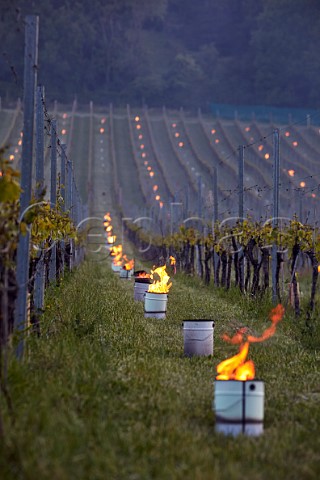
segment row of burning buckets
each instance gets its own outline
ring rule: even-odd
[[[232,345],[239,345],[239,353],[219,363],[217,367],[217,375],[214,384],[214,399],[213,406],[216,416],[216,431],[233,435],[243,434],[257,436],[263,432],[264,409],[264,382],[255,378],[255,367],[252,360],[247,360],[250,343],[257,343],[262,342],[274,335],[277,325],[284,315],[284,307],[280,304],[271,311],[269,317],[272,324],[258,337],[250,335],[246,327],[240,328],[233,337],[223,334],[223,340]],[[153,318],[162,319],[166,318],[168,294],[173,283],[169,283],[170,277],[166,270],[166,265],[156,268],[148,273],[142,270],[134,272],[134,260],[129,260],[123,254],[121,245],[110,245],[108,241],[113,259],[112,264],[113,271],[119,274],[120,278],[134,279],[134,300],[144,302],[144,314],[146,318]],[[184,355],[188,357],[213,355],[213,346],[214,320],[187,320],[183,321],[184,345]],[[173,269],[173,273],[176,273],[175,259],[170,256],[170,264]]]

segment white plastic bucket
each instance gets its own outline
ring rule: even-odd
[[[120,278],[131,279],[131,278],[133,271],[134,270],[128,270],[121,268],[120,270],[120,274],[119,276]]]
[[[113,272],[118,273],[119,273],[122,267],[117,265],[114,265],[113,263],[111,264]]]
[[[145,299],[145,295],[148,290],[150,282],[143,282],[135,280],[134,289],[134,300],[139,301],[144,301]]]
[[[257,436],[263,433],[264,407],[264,382],[260,380],[249,380],[245,381],[229,380],[215,380],[214,385],[214,399],[213,406],[216,416],[216,431],[232,435],[245,434],[251,436]]]
[[[144,309],[145,315],[144,313],[145,318],[151,318],[149,317],[160,319],[164,319],[166,316],[168,294],[164,293],[154,293],[146,292],[145,296]]]
[[[214,342],[213,338],[214,326],[214,320],[207,320],[201,319],[199,320],[184,320],[183,323],[184,345],[184,354],[190,357],[195,355],[198,356],[204,356],[213,355],[213,350]]]

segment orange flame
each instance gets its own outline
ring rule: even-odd
[[[120,244],[118,245],[116,247],[116,245],[112,247],[111,254],[111,256],[114,256],[113,263],[116,266],[121,266],[122,264],[122,245]]]
[[[176,259],[172,256],[169,257],[170,261],[170,265],[175,265],[176,263]]]
[[[273,336],[276,330],[276,327],[283,317],[285,310],[281,303],[271,310],[269,317],[272,323],[270,327],[265,330],[260,337],[255,337],[251,335],[247,335],[245,342],[244,337],[247,331],[246,326],[239,329],[233,337],[231,337],[225,333],[222,338],[227,342],[234,345],[239,343],[240,347],[238,354],[219,363],[217,367],[217,374],[216,379],[219,380],[241,380],[239,381],[251,380],[255,378],[255,369],[253,361],[250,360],[246,361],[250,343],[255,343],[262,342]]]
[[[132,270],[134,267],[134,260],[132,259],[130,260],[126,263],[125,264],[123,267],[123,269],[128,270]]]
[[[117,235],[109,235],[107,238],[107,240],[108,244],[112,244],[115,243],[117,237],[115,236]]]
[[[172,285],[172,283],[168,284],[168,282],[170,278],[166,271],[166,265],[164,265],[164,266],[156,268],[155,270],[151,270],[150,277],[153,281],[153,283],[149,285],[149,287],[148,292],[153,293],[168,293]],[[155,280],[154,277],[155,274],[159,276],[160,280]]]
[[[150,278],[150,274],[146,272],[139,272],[136,276],[136,278]]]
[[[170,263],[170,265],[174,267],[173,268],[174,274],[176,274],[176,259],[172,256],[169,257]]]

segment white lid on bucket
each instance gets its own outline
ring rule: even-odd
[[[183,327],[185,323],[188,325],[190,325],[190,323],[199,323],[204,324],[204,322],[207,322],[212,325],[213,328],[215,325],[215,321],[212,319],[185,319],[187,320],[183,320],[182,325]]]

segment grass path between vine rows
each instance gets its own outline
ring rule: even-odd
[[[28,338],[25,362],[11,361],[8,378],[8,386],[13,404],[14,425],[2,396],[0,402],[4,426],[4,437],[0,443],[0,479],[60,480],[81,479],[125,480],[148,479],[230,480],[235,479],[318,479],[320,475],[320,407],[319,352],[302,334],[302,325],[287,313],[274,338],[264,343],[252,345],[249,354],[256,364],[257,377],[265,380],[265,411],[264,434],[258,438],[242,437],[235,438],[215,433],[215,416],[212,408],[215,367],[223,359],[236,353],[237,347],[226,345],[219,336],[225,331],[232,333],[238,325],[248,325],[252,331],[259,334],[268,326],[268,301],[256,302],[240,297],[237,292],[226,292],[202,286],[199,280],[178,275],[174,278],[166,320],[144,319],[142,303],[133,302],[133,281],[119,279],[106,264],[87,261],[58,287],[50,288],[47,297],[47,311],[44,315],[41,338]],[[188,318],[212,318],[215,322],[215,347],[213,357],[184,358],[181,321]]]

